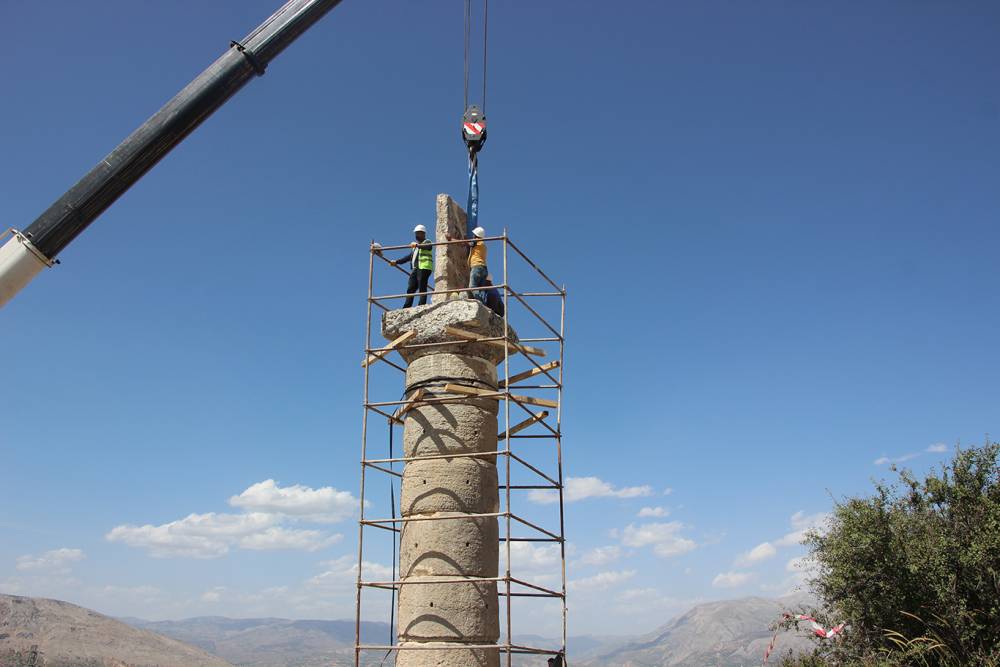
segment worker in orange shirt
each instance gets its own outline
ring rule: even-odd
[[[481,227],[476,227],[472,232],[472,237],[469,241],[469,263],[470,269],[469,288],[480,288],[485,286],[488,277],[487,258],[487,244],[482,240],[485,236],[485,230]],[[477,290],[470,293],[472,297],[480,301],[485,305],[487,301],[486,290]],[[448,236],[449,241],[457,240]]]

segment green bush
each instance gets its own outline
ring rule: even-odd
[[[878,483],[873,497],[849,499],[836,505],[827,532],[813,531],[806,540],[817,574],[810,584],[824,606],[826,620],[846,620],[850,626],[840,639],[819,645],[816,654],[782,664],[812,667],[818,664],[882,667],[910,666],[947,667],[965,665],[1000,667],[1000,445],[995,443],[956,452],[952,461],[919,481],[908,471],[897,471],[899,479],[894,484]]]

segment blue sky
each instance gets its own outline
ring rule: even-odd
[[[697,600],[785,592],[795,585],[796,532],[817,521],[837,497],[865,492],[895,458],[919,470],[944,460],[957,442],[976,443],[1000,431],[997,330],[1000,97],[996,40],[1000,11],[995,3],[618,2],[494,3],[490,18],[489,143],[481,158],[482,224],[492,233],[504,228],[569,291],[564,463],[577,499],[567,505],[573,633],[646,631]],[[131,190],[2,313],[4,427],[0,433],[0,591],[64,598],[107,613],[159,618],[212,614],[344,618],[352,616],[363,335],[368,241],[405,242],[414,223],[431,221],[438,191],[464,198],[465,166],[456,123],[462,111],[461,2],[347,1],[291,48]],[[5,103],[0,106],[0,200],[4,226],[23,228],[160,105],[273,10],[274,1],[150,3],[112,2],[5,3],[0,18],[11,30],[1,46]],[[542,607],[514,619],[554,634],[555,616]],[[523,563],[544,578],[551,554],[530,552]]]

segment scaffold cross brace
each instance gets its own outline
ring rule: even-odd
[[[498,434],[498,440],[503,440],[509,435],[513,435],[536,423],[541,421],[548,417],[549,413],[548,411],[542,411],[510,428],[510,430]]]
[[[418,402],[422,400],[425,394],[425,390],[422,388],[418,388],[413,394],[409,401],[398,410],[393,416],[394,421],[401,423],[403,418],[407,412],[417,407]]]
[[[543,349],[512,342],[513,341],[492,340],[487,337],[450,326],[446,326],[445,330],[447,333],[470,342],[480,342],[497,347],[502,348],[508,345],[514,350],[522,353],[526,355],[545,356],[546,352]]]
[[[500,386],[508,386],[554,369],[560,367],[560,361],[556,360],[515,375],[506,380],[500,380]]]
[[[403,345],[417,334],[413,331],[407,331],[389,343],[386,347],[379,350],[372,351],[370,355],[360,365],[364,368],[378,360],[383,359],[385,355]]]

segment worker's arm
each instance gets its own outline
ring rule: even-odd
[[[391,260],[392,265],[397,265],[412,261],[412,252],[411,252],[396,260]]]
[[[465,239],[467,242],[467,246],[471,249],[479,239],[475,237],[470,237]],[[446,241],[459,241],[463,239],[453,237],[449,235],[446,235]]]

